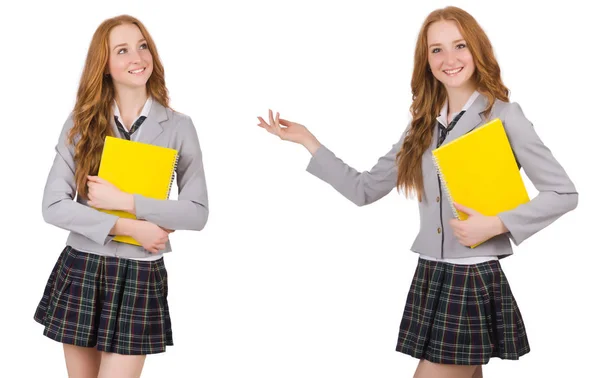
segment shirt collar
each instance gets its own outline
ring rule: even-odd
[[[448,111],[448,99],[446,99],[438,117],[437,116],[437,121],[445,127],[447,127]],[[470,107],[475,101],[480,94],[476,89],[465,104],[462,109],[462,111],[467,111]],[[451,115],[453,119],[458,113],[459,112],[456,113]]]
[[[131,125],[127,126],[126,129],[129,130],[135,121],[141,117],[141,116],[148,117],[153,101],[152,96],[148,96],[148,97],[141,112],[136,118]],[[113,103],[113,112],[114,116],[116,116],[120,123],[125,127],[125,125],[121,117],[119,109],[116,100],[114,100]]]

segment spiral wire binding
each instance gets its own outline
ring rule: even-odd
[[[173,183],[175,178],[178,162],[179,158],[179,154],[177,154],[174,159],[172,173],[168,189],[166,199],[169,199]]]
[[[454,205],[454,201],[450,192],[446,184],[446,181],[436,156],[432,154],[433,161],[436,168],[438,172],[438,174],[441,180],[443,189],[450,203],[451,208],[455,217],[455,218],[460,220],[459,215]]]

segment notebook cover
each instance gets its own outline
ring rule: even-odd
[[[101,158],[98,176],[108,181],[124,192],[134,194],[138,194],[151,198],[164,200],[168,199],[178,159],[178,152],[174,149],[107,136],[105,142]],[[136,219],[135,215],[122,211],[98,209],[104,212],[125,218]],[[130,244],[141,245],[135,239],[122,235],[116,235],[113,240]]]
[[[454,202],[458,203],[475,210],[484,215],[493,216],[505,211],[511,210],[529,201],[529,197],[527,192],[516,161],[502,123],[500,119],[495,119],[482,126],[432,151],[434,161],[456,219],[465,220],[469,216],[455,209]]]

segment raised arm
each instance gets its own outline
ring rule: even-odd
[[[345,163],[319,142],[313,134],[309,132],[305,126],[279,118],[279,113],[274,118],[270,110],[270,118],[268,123],[259,116],[259,126],[282,139],[294,142],[303,145],[313,155],[306,170],[329,184],[345,197],[357,205],[361,206],[373,203],[388,194],[396,185],[397,175],[396,156],[402,146],[406,131],[402,135],[397,143],[383,156],[377,162],[369,171],[359,172]]]

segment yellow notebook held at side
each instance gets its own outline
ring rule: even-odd
[[[178,161],[178,151],[174,149],[138,142],[107,136],[105,142],[102,153],[98,176],[108,181],[125,193],[138,194],[151,198],[164,200],[168,200]],[[141,245],[134,238],[117,234],[113,240],[136,245]],[[104,212],[125,218],[136,219],[134,215],[123,211],[99,210]]]
[[[500,119],[495,119],[478,128],[432,151],[433,160],[456,218],[463,221],[469,217],[454,207],[455,202],[475,210],[484,215],[492,216],[505,211],[511,210],[522,204],[529,202],[529,197],[502,123]],[[474,248],[482,243],[470,247]]]

